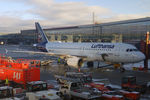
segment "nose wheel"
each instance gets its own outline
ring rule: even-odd
[[[125,68],[121,67],[120,68],[120,72],[125,72]]]
[[[123,67],[123,63],[119,64],[114,64],[114,68],[117,69],[121,70],[119,71],[121,72],[125,72],[125,68]]]
[[[120,66],[120,72],[125,72],[125,68],[123,67],[123,63],[121,63]]]

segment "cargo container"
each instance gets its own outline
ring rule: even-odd
[[[1,84],[3,85],[5,80],[7,79],[7,81],[8,79],[11,84],[12,82],[15,87],[14,83],[21,85],[22,85],[24,88],[27,82],[38,81],[40,80],[40,67],[37,66],[39,66],[39,62],[36,60],[26,60],[24,59],[20,60],[22,59],[16,60],[10,59],[9,57],[1,56],[0,59],[0,76]]]

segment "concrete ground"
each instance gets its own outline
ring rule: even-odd
[[[137,77],[137,81],[144,82],[150,82],[150,73],[146,72],[134,71],[127,71],[123,73],[119,72],[119,70],[103,70],[99,69],[95,70],[91,69],[93,77],[94,78],[98,79],[103,78],[108,78],[110,80],[111,84],[119,85],[119,87],[121,83],[121,79],[123,76],[132,75]],[[14,51],[20,51],[29,50],[31,51],[35,49],[27,46],[20,46],[14,45],[16,46],[8,45],[0,45],[0,54],[5,54],[6,56],[10,56],[14,58],[15,59],[20,58],[29,59],[33,59],[44,60],[51,59],[55,60],[56,58],[57,57],[52,57],[47,55],[39,54],[33,54],[23,53],[11,52]],[[41,80],[54,80],[54,78],[52,72],[53,71],[60,70],[59,67],[54,64],[54,65],[50,67],[48,66],[47,66],[42,69],[41,70]],[[150,94],[145,94],[147,95],[143,95],[143,99],[140,100],[150,100]]]

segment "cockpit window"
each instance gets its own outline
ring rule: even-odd
[[[138,51],[138,49],[133,49],[133,51]]]
[[[126,52],[138,51],[138,49],[126,49]]]
[[[130,49],[125,50],[128,52],[129,50]]]

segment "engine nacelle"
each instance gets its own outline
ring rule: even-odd
[[[83,59],[82,59],[78,57],[73,56],[73,57],[67,59],[67,64],[72,67],[76,68],[80,68],[81,67],[83,63]]]

